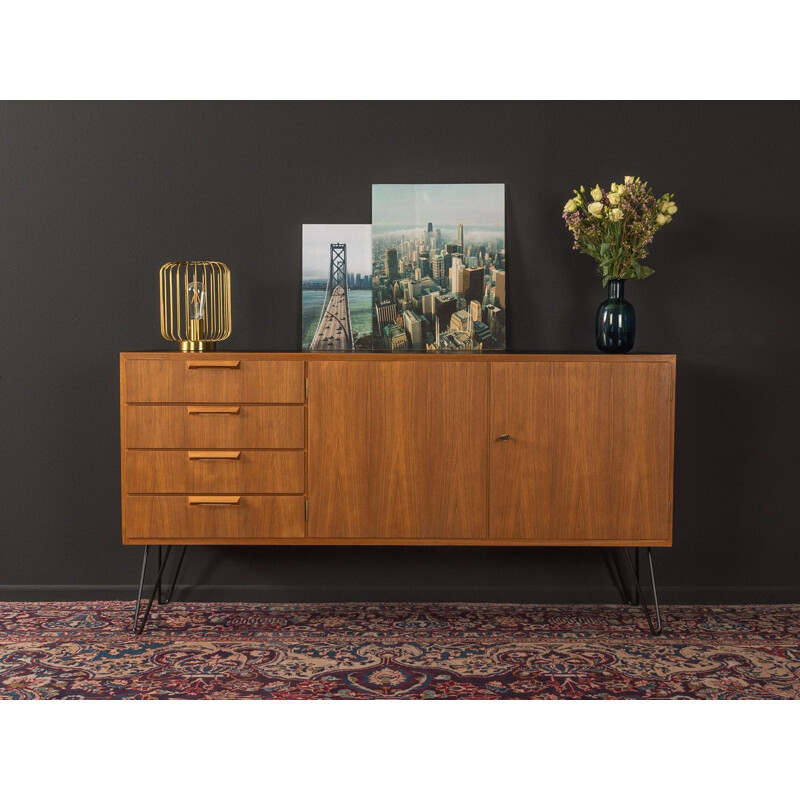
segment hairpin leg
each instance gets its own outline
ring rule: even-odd
[[[634,593],[633,598],[629,593],[628,588],[623,578],[622,569],[617,554],[617,548],[606,548],[606,559],[612,579],[622,596],[623,601],[628,605],[635,606],[639,604],[638,590],[634,589]]]
[[[171,545],[167,546],[162,559],[161,547],[159,545],[157,574],[151,595],[140,620],[140,612],[144,583],[149,555],[149,545],[146,545],[144,550],[141,574],[132,630],[135,635],[139,635],[143,632],[153,604],[158,595],[158,602],[162,604],[162,577],[172,549]],[[186,551],[186,546],[184,546],[180,557],[166,604],[170,603],[172,598]]]
[[[162,546],[158,544],[158,566],[157,573],[158,577],[156,582],[157,592],[157,601],[160,606],[163,602],[162,597],[162,584],[161,580],[162,570]]]
[[[186,554],[187,546],[183,546],[181,552],[171,587],[165,605],[167,605],[171,602],[183,562]]]
[[[138,592],[137,600],[135,608],[133,627],[133,633],[137,634],[137,626],[142,598],[143,588],[149,554],[149,545],[145,545],[144,549],[141,573]]]
[[[650,631],[653,636],[657,636],[663,634],[663,626],[661,618],[653,566],[652,550],[648,546],[647,553],[653,597],[653,603],[656,623],[654,625],[648,604],[640,583],[640,578],[638,548],[636,548],[635,556],[635,560],[631,558],[628,548],[624,549],[629,567],[635,581],[637,604],[641,605],[645,614]]]

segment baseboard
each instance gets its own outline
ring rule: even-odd
[[[347,585],[179,585],[175,591],[174,600],[200,602],[257,602],[274,603],[297,602],[471,602],[544,604],[551,603],[582,604],[622,602],[619,593],[611,586],[544,586],[540,587],[498,586],[465,587],[397,585],[393,586]],[[751,586],[723,587],[659,586],[659,598],[663,604],[800,604],[800,586],[755,587]],[[0,585],[0,601],[54,601],[135,600],[138,587],[134,585]]]

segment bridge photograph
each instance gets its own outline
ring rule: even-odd
[[[304,350],[335,351],[371,348],[372,319],[371,230],[370,225],[303,225],[302,346]]]

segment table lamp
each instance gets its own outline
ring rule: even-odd
[[[212,261],[183,261],[165,263],[160,269],[160,311],[162,336],[169,341],[178,342],[181,350],[185,352],[202,352],[216,350],[216,342],[230,337],[231,328],[230,271],[224,263]]]

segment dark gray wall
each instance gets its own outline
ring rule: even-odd
[[[158,329],[157,269],[167,260],[220,259],[233,273],[234,332],[225,349],[296,349],[300,334],[301,224],[370,222],[372,182],[506,182],[511,348],[552,351],[593,351],[593,314],[604,293],[587,257],[575,253],[559,215],[572,187],[641,174],[660,192],[674,191],[681,212],[651,248],[655,277],[627,289],[640,321],[636,350],[678,353],[674,549],[655,553],[666,601],[800,600],[800,527],[798,523],[798,308],[800,285],[797,248],[800,106],[796,103],[7,103],[0,105],[0,388],[2,403],[2,504],[0,508],[0,590],[1,597],[129,597],[142,550],[120,546],[118,352],[166,348]],[[183,596],[291,599],[374,599],[606,600],[614,597],[601,553],[594,550],[279,547],[195,549],[186,564],[186,583],[212,586]]]

